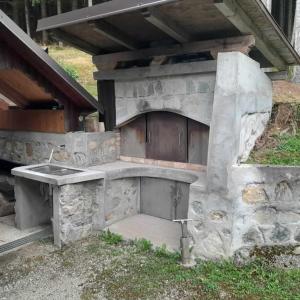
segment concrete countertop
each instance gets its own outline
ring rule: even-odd
[[[72,167],[64,166],[53,164],[50,166],[54,166],[78,171],[82,172],[73,174],[60,176],[56,175],[46,174],[31,170],[34,168],[50,165],[51,164],[47,163],[43,164],[33,165],[14,168],[11,173],[15,176],[41,182],[59,186],[68,184],[72,184],[82,182],[96,180],[101,179],[105,177],[105,173],[97,170],[81,169]]]
[[[168,168],[159,166],[143,164],[133,163],[121,161],[117,161],[115,162],[97,166],[90,167],[89,170],[104,172],[106,174],[105,178],[111,180],[123,178],[134,177],[147,177],[167,179],[189,183],[193,183],[206,177],[206,172],[199,172],[188,170],[172,168]]]
[[[53,164],[50,165],[68,169],[82,171],[79,173],[61,176],[41,173],[31,169],[49,165],[49,163],[19,167],[12,169],[12,175],[28,179],[50,184],[59,186],[64,185],[100,179],[107,179],[111,180],[132,177],[146,177],[159,178],[185,182],[191,184],[197,184],[197,182],[203,182],[204,178],[206,178],[206,172],[199,172],[188,170],[156,166],[144,164],[131,163],[120,161],[116,161],[116,162],[95,166],[83,169]]]

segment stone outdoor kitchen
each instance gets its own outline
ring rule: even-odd
[[[128,238],[143,237],[164,243],[171,249],[178,249],[182,233],[180,227],[174,220],[187,220],[188,239],[193,258],[217,259],[243,255],[254,246],[273,245],[287,245],[300,243],[300,167],[265,166],[245,164],[256,141],[263,133],[272,112],[272,80],[285,77],[288,66],[299,64],[299,57],[291,45],[292,28],[287,23],[294,18],[295,6],[282,19],[276,19],[279,1],[227,0],[155,0],[111,0],[94,6],[39,20],[38,30],[49,30],[55,38],[70,44],[93,55],[93,61],[98,70],[93,74],[98,83],[100,121],[105,123],[106,132],[85,132],[79,128],[58,133],[15,130],[0,131],[0,159],[23,165],[11,171],[15,177],[16,227],[24,231],[51,222],[55,245],[61,246],[87,236],[93,232],[107,228]],[[85,110],[79,108],[79,116]]]

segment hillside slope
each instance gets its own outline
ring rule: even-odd
[[[96,69],[93,64],[91,56],[83,52],[71,47],[66,47],[60,48],[56,46],[49,46],[49,55],[57,62],[68,71],[69,75],[71,73],[74,78],[95,97],[97,98],[97,91],[96,82],[93,78],[93,73]]]

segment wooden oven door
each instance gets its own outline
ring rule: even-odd
[[[147,133],[146,156],[148,158],[160,160],[183,162],[187,162],[187,121],[184,117],[168,112],[152,112],[147,115]]]

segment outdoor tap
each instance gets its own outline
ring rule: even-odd
[[[63,145],[57,146],[55,144],[51,151],[48,161],[48,162],[50,165],[54,154],[55,148],[60,149],[58,150],[62,150],[65,149],[65,145]]]
[[[181,262],[182,266],[187,267],[189,268],[194,266],[195,265],[195,261],[192,259],[191,254],[190,248],[191,236],[189,235],[187,226],[189,221],[194,221],[191,219],[180,219],[176,220],[173,220],[173,222],[176,222],[181,224],[182,236],[180,239],[181,253]]]

